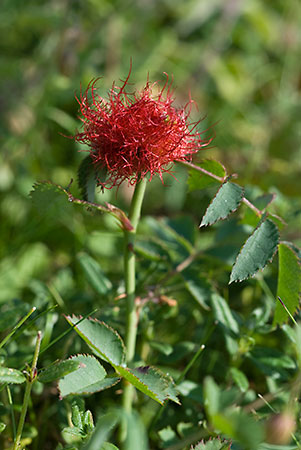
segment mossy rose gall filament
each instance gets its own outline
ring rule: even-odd
[[[168,75],[165,85],[155,95],[154,90],[158,91],[157,84],[148,82],[142,90],[130,94],[126,90],[130,74],[120,87],[113,85],[106,100],[97,94],[96,81],[92,80],[85,92],[81,92],[79,103],[83,130],[74,135],[76,140],[89,146],[92,160],[97,170],[107,168],[107,177],[105,181],[98,179],[98,185],[108,188],[118,185],[126,180],[132,185],[149,174],[150,179],[157,173],[163,182],[162,174],[169,171],[175,161],[190,161],[193,154],[197,152],[211,141],[202,138],[202,132],[197,131],[198,123],[189,123],[191,100],[184,108],[177,108],[173,105],[174,101],[171,90],[171,84],[168,84]]]

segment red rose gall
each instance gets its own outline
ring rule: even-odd
[[[106,100],[98,95],[96,91],[95,81],[91,82],[85,92],[80,95],[79,101],[83,131],[77,133],[74,137],[78,142],[88,144],[91,157],[96,170],[107,169],[107,178],[105,182],[98,180],[97,185],[108,188],[119,185],[126,180],[133,185],[149,174],[149,180],[157,173],[163,182],[162,176],[164,172],[169,172],[173,162],[178,161],[191,161],[192,155],[211,142],[202,138],[202,132],[198,132],[196,128],[199,122],[193,123],[188,122],[192,100],[183,108],[179,109],[173,106],[174,100],[168,82],[168,76],[165,84],[158,94],[152,94],[157,83],[151,84],[147,82],[141,92],[128,93],[125,89],[128,84],[130,73],[121,87],[113,85]]]

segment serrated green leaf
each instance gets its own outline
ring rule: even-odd
[[[227,450],[231,448],[231,443],[228,441],[218,439],[220,438],[216,438],[214,439],[210,439],[209,441],[205,442],[204,441],[200,442],[197,446],[192,449],[194,450]]]
[[[279,296],[291,314],[294,315],[299,307],[299,303],[301,290],[301,267],[297,256],[289,246],[281,242],[278,247],[278,262],[279,266],[277,296]],[[274,320],[274,324],[279,324],[287,321],[288,315],[281,303],[277,301],[276,306]]]
[[[108,278],[106,277],[97,261],[90,256],[82,252],[78,257],[80,264],[84,271],[86,275],[88,280],[91,284],[97,293],[103,295],[107,294],[110,289],[112,288],[112,284]]]
[[[243,188],[234,183],[228,181],[222,184],[215,196],[209,205],[203,217],[201,222],[200,227],[204,226],[211,225],[220,220],[227,218],[230,213],[236,211],[243,197],[244,192]]]
[[[213,186],[220,183],[219,181],[193,168],[189,170],[188,187],[190,191],[198,190]],[[207,159],[202,161],[198,164],[195,165],[219,177],[224,178],[226,175],[226,170],[222,164],[214,160]]]
[[[67,375],[60,380],[58,385],[61,399],[71,394],[89,394],[106,389],[114,384],[118,381],[118,378],[106,378],[106,372],[105,370],[96,358],[90,355],[78,355],[71,358],[74,360],[80,365],[79,369]]]
[[[152,367],[148,366],[131,369],[124,367],[116,367],[117,372],[138,389],[145,394],[162,405],[167,400],[171,400],[179,404],[180,403],[177,397],[177,392],[171,377]]]
[[[46,383],[51,382],[65,376],[66,375],[76,370],[80,367],[80,363],[77,361],[70,359],[71,360],[60,361],[53,364],[42,371],[41,372],[38,376],[38,380],[42,383]]]
[[[21,371],[15,369],[4,367],[0,367],[0,383],[20,384],[26,381],[26,379],[24,375],[23,375]]]
[[[73,328],[80,335],[93,351],[98,356],[114,366],[119,366],[124,364],[125,358],[125,351],[123,342],[118,333],[106,324],[95,319],[85,319]],[[66,319],[72,325],[74,325],[81,319],[75,316],[67,316]]]
[[[278,229],[274,223],[268,219],[263,221],[247,240],[241,249],[237,257],[230,276],[230,284],[234,281],[241,281],[254,275],[259,269],[263,269],[269,261],[271,261],[276,251],[279,240],[279,234]]]

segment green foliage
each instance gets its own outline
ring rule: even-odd
[[[177,392],[174,386],[173,381],[170,376],[164,374],[160,371],[152,367],[147,366],[145,367],[138,367],[134,369],[130,369],[122,367],[117,368],[119,374],[121,375],[134,386],[142,392],[158,402],[162,404],[167,400],[171,400],[177,403],[180,403],[177,397]]]
[[[93,287],[98,294],[104,295],[108,293],[112,287],[110,280],[106,277],[99,264],[93,258],[86,254],[81,253],[78,257],[80,264],[84,271],[86,275],[87,279]]]
[[[215,439],[213,439],[206,442],[202,442],[200,443],[191,450],[229,450],[231,447],[231,443],[227,442],[223,440],[223,441],[217,438]]]
[[[45,369],[39,374],[38,379],[41,383],[46,383],[51,382],[65,376],[66,375],[80,368],[79,361],[75,360],[67,360],[65,361],[59,361],[53,364],[47,368]]]
[[[114,366],[119,366],[123,365],[125,360],[124,345],[118,333],[106,324],[94,319],[86,319],[77,324],[80,319],[75,316],[67,316],[66,318],[69,323],[74,326],[75,331],[79,334],[94,352],[98,356]]]
[[[238,324],[233,315],[227,303],[223,298],[216,294],[213,294],[211,298],[213,315],[216,320],[223,326],[224,330],[224,334],[226,339],[226,343],[228,351],[232,354],[236,353],[238,348],[237,341],[237,337],[239,334],[239,328]]]
[[[219,220],[227,218],[230,213],[236,211],[243,197],[243,189],[236,184],[229,182],[225,182],[219,189],[215,196],[208,207],[205,214],[202,219],[200,226],[205,226],[213,224]]]
[[[97,360],[97,359],[89,355],[79,355],[71,357],[72,360],[79,364],[79,368],[76,370],[66,375],[61,378],[58,385],[61,399],[71,394],[89,394],[101,391],[105,389],[109,388],[118,382],[119,378],[106,378],[106,371]]]
[[[236,391],[230,392],[222,392],[215,382],[210,378],[205,379],[204,392],[204,400],[208,415],[214,427],[225,435],[228,436],[242,444],[244,448],[253,449],[258,449],[259,444],[263,441],[263,432],[262,425],[244,412],[239,408],[233,406],[233,402],[237,395]]]
[[[120,421],[120,414],[116,412],[110,412],[104,415],[100,416],[96,425],[93,433],[91,437],[88,442],[84,444],[82,450],[95,450],[102,449],[106,442],[106,440],[111,434],[114,429]]]
[[[0,367],[0,383],[8,383],[17,384],[24,383],[26,379],[24,375],[18,370],[10,368],[4,367]]]
[[[91,319],[86,319],[77,324],[80,320],[74,316],[66,318],[70,324],[74,325],[76,331],[89,346],[93,350],[95,354],[111,364],[118,374],[123,377],[142,392],[163,405],[165,400],[169,399],[179,404],[176,391],[171,378],[157,369],[149,367],[127,368],[124,361],[124,344],[117,332],[104,323]],[[95,392],[115,384],[119,378],[110,378],[103,381],[106,374],[104,370],[99,380],[99,373],[92,367],[81,368],[60,380],[59,385],[62,398],[71,393],[82,393]],[[89,364],[96,365],[97,361],[92,357],[82,355],[75,358],[86,365],[85,358],[91,358]],[[92,375],[94,371],[97,379],[92,383],[89,379],[88,374]],[[85,384],[88,379],[90,384]],[[99,365],[99,370],[103,368]]]
[[[235,383],[243,393],[247,392],[247,391],[249,387],[249,383],[247,378],[243,372],[237,368],[235,367],[231,367],[230,369],[230,373]]]
[[[91,411],[85,409],[85,405],[83,400],[79,397],[72,400],[71,407],[71,418],[72,426],[66,427],[62,430],[62,434],[65,440],[68,444],[79,443],[83,442],[89,439],[90,436],[94,430],[94,424],[92,415]]]

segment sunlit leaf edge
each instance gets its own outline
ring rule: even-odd
[[[119,341],[123,350],[122,359],[120,363],[116,363],[111,360],[93,344],[89,340],[78,328],[78,325],[73,323],[72,320],[76,319],[76,322],[81,320],[83,316],[77,316],[73,314],[72,316],[68,315],[65,315],[65,319],[86,343],[97,352],[98,352],[98,356],[103,358],[107,362],[111,364],[114,368],[117,366],[122,366],[125,362],[125,346],[123,341],[121,337],[117,331],[104,322],[99,320],[95,318],[88,317],[83,320],[88,320],[102,325],[109,330],[115,334]]]
[[[75,371],[80,367],[79,363],[74,362],[70,365],[69,369],[65,369],[62,373],[55,377],[51,377],[47,379],[47,375],[57,368],[60,368],[60,366],[64,367],[65,364],[68,368],[68,363],[72,362],[70,357],[69,359],[56,361],[54,363],[47,367],[42,369],[38,375],[38,381],[42,383],[48,383],[56,380],[57,379],[61,378]],[[45,381],[45,377],[46,375],[46,379]]]
[[[150,366],[146,366],[145,368],[143,367],[132,369],[125,367],[116,367],[116,371],[129,382],[135,386],[139,390],[148,396],[162,405],[164,405],[166,401],[171,400],[178,404],[181,404],[176,395],[176,387],[174,382],[170,376],[164,373],[156,367]],[[151,390],[147,384],[139,379],[137,375],[132,371],[139,369],[146,369],[151,371],[160,378],[160,381],[164,383],[163,392],[166,390],[173,389],[175,392],[171,395],[167,393],[165,395],[161,393],[160,399],[159,394]]]

